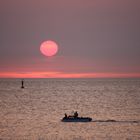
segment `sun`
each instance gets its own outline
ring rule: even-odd
[[[49,40],[48,41],[44,41],[40,46],[40,50],[42,54],[49,57],[52,56],[56,55],[56,54],[58,51],[58,44],[57,46],[56,42]]]

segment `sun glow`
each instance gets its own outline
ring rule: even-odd
[[[54,41],[48,40],[50,41],[46,41],[41,44],[40,49],[41,53],[45,55],[46,56],[54,56],[58,51],[58,46]]]

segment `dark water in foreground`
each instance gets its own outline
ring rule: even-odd
[[[0,139],[5,140],[140,140],[140,79],[25,79],[25,89],[20,89],[21,83],[20,79],[0,79]],[[64,112],[65,113],[69,114],[76,109],[79,112],[79,116],[87,116],[93,118],[93,122],[83,123],[64,123],[59,120],[64,116]],[[108,120],[115,120],[115,122],[107,121]]]

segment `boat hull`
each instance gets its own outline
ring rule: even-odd
[[[77,118],[64,118],[60,121],[65,122],[88,122],[92,121],[92,118],[87,117],[85,118],[79,117]]]

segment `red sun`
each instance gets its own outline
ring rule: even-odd
[[[40,49],[41,53],[45,55],[46,56],[51,56],[55,55],[58,51],[58,46],[54,41],[48,40],[50,41],[45,41],[41,44]]]

